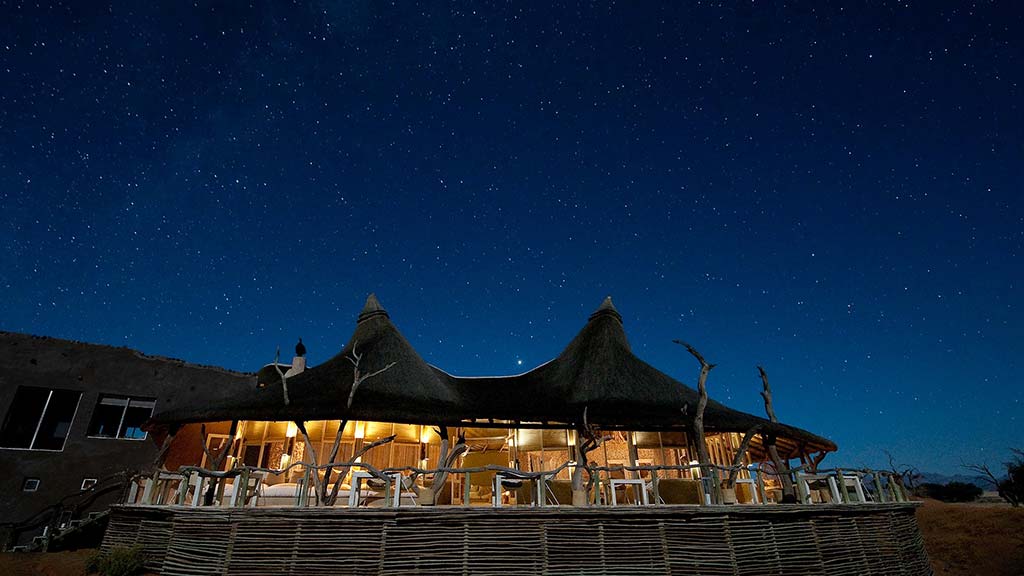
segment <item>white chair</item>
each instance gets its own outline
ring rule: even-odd
[[[232,485],[231,496],[229,506],[232,507],[240,506],[247,507],[256,507],[267,472],[252,472],[247,479],[246,485],[240,491],[238,488],[240,477],[236,478]],[[241,498],[241,504],[239,504],[239,498]]]

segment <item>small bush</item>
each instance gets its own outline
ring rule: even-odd
[[[1000,496],[1005,500],[1014,506],[1019,506],[1021,502],[1024,502],[1024,451],[1017,449],[1013,449],[1015,456],[1013,460],[1005,464],[1007,472],[1007,477],[996,485]]]
[[[918,491],[924,495],[945,502],[971,502],[980,497],[983,491],[978,486],[971,484],[959,482],[951,482],[944,485],[932,483],[926,483],[919,486]]]
[[[146,558],[140,545],[129,547],[116,547],[105,553],[99,552],[90,558],[86,566],[88,573],[97,573],[103,576],[132,576],[143,572]]]

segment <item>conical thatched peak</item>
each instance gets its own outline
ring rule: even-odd
[[[607,315],[613,316],[615,318],[621,323],[622,319],[621,315],[614,306],[611,296],[607,296],[595,312],[590,315],[589,319],[592,320],[597,317]]]
[[[362,322],[372,317],[382,315],[386,317],[389,315],[387,313],[381,305],[374,293],[371,293],[367,298],[363,308],[357,319],[357,324]]]

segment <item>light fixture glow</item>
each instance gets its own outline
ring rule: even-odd
[[[365,437],[365,422],[356,421],[354,431],[354,438],[361,439]]]
[[[288,422],[286,432],[286,437],[291,438],[295,437],[297,433],[297,426],[292,422]]]

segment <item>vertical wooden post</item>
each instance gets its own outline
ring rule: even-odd
[[[798,474],[795,482],[799,500],[799,503],[804,504],[809,503],[810,496],[806,488],[805,482],[800,478],[799,474]]]
[[[154,491],[156,486],[156,482],[159,475],[159,470],[155,470],[150,478],[147,478],[142,498],[141,504],[146,505],[151,505]]]
[[[157,468],[162,467],[166,459],[173,440],[181,425],[175,424],[170,427],[167,434],[164,439],[158,452],[154,459],[153,464]]]
[[[837,469],[836,472],[837,479],[839,483],[840,492],[844,503],[850,503],[851,500],[848,488],[846,484],[845,477],[842,469]]]
[[[180,482],[177,497],[177,504],[183,506],[185,503],[187,494],[194,471],[189,471],[183,475],[183,477]]]
[[[235,482],[235,488],[233,493],[233,497],[236,507],[244,507],[247,500],[248,492],[248,487],[250,475],[250,470],[247,468],[243,468],[241,473],[237,478]]]
[[[308,504],[309,484],[310,471],[308,466],[303,466],[303,476],[300,483],[300,489],[297,500],[297,506],[305,508]]]
[[[464,472],[464,485],[463,506],[470,507],[471,489],[471,481],[470,483],[471,474],[468,472]]]

